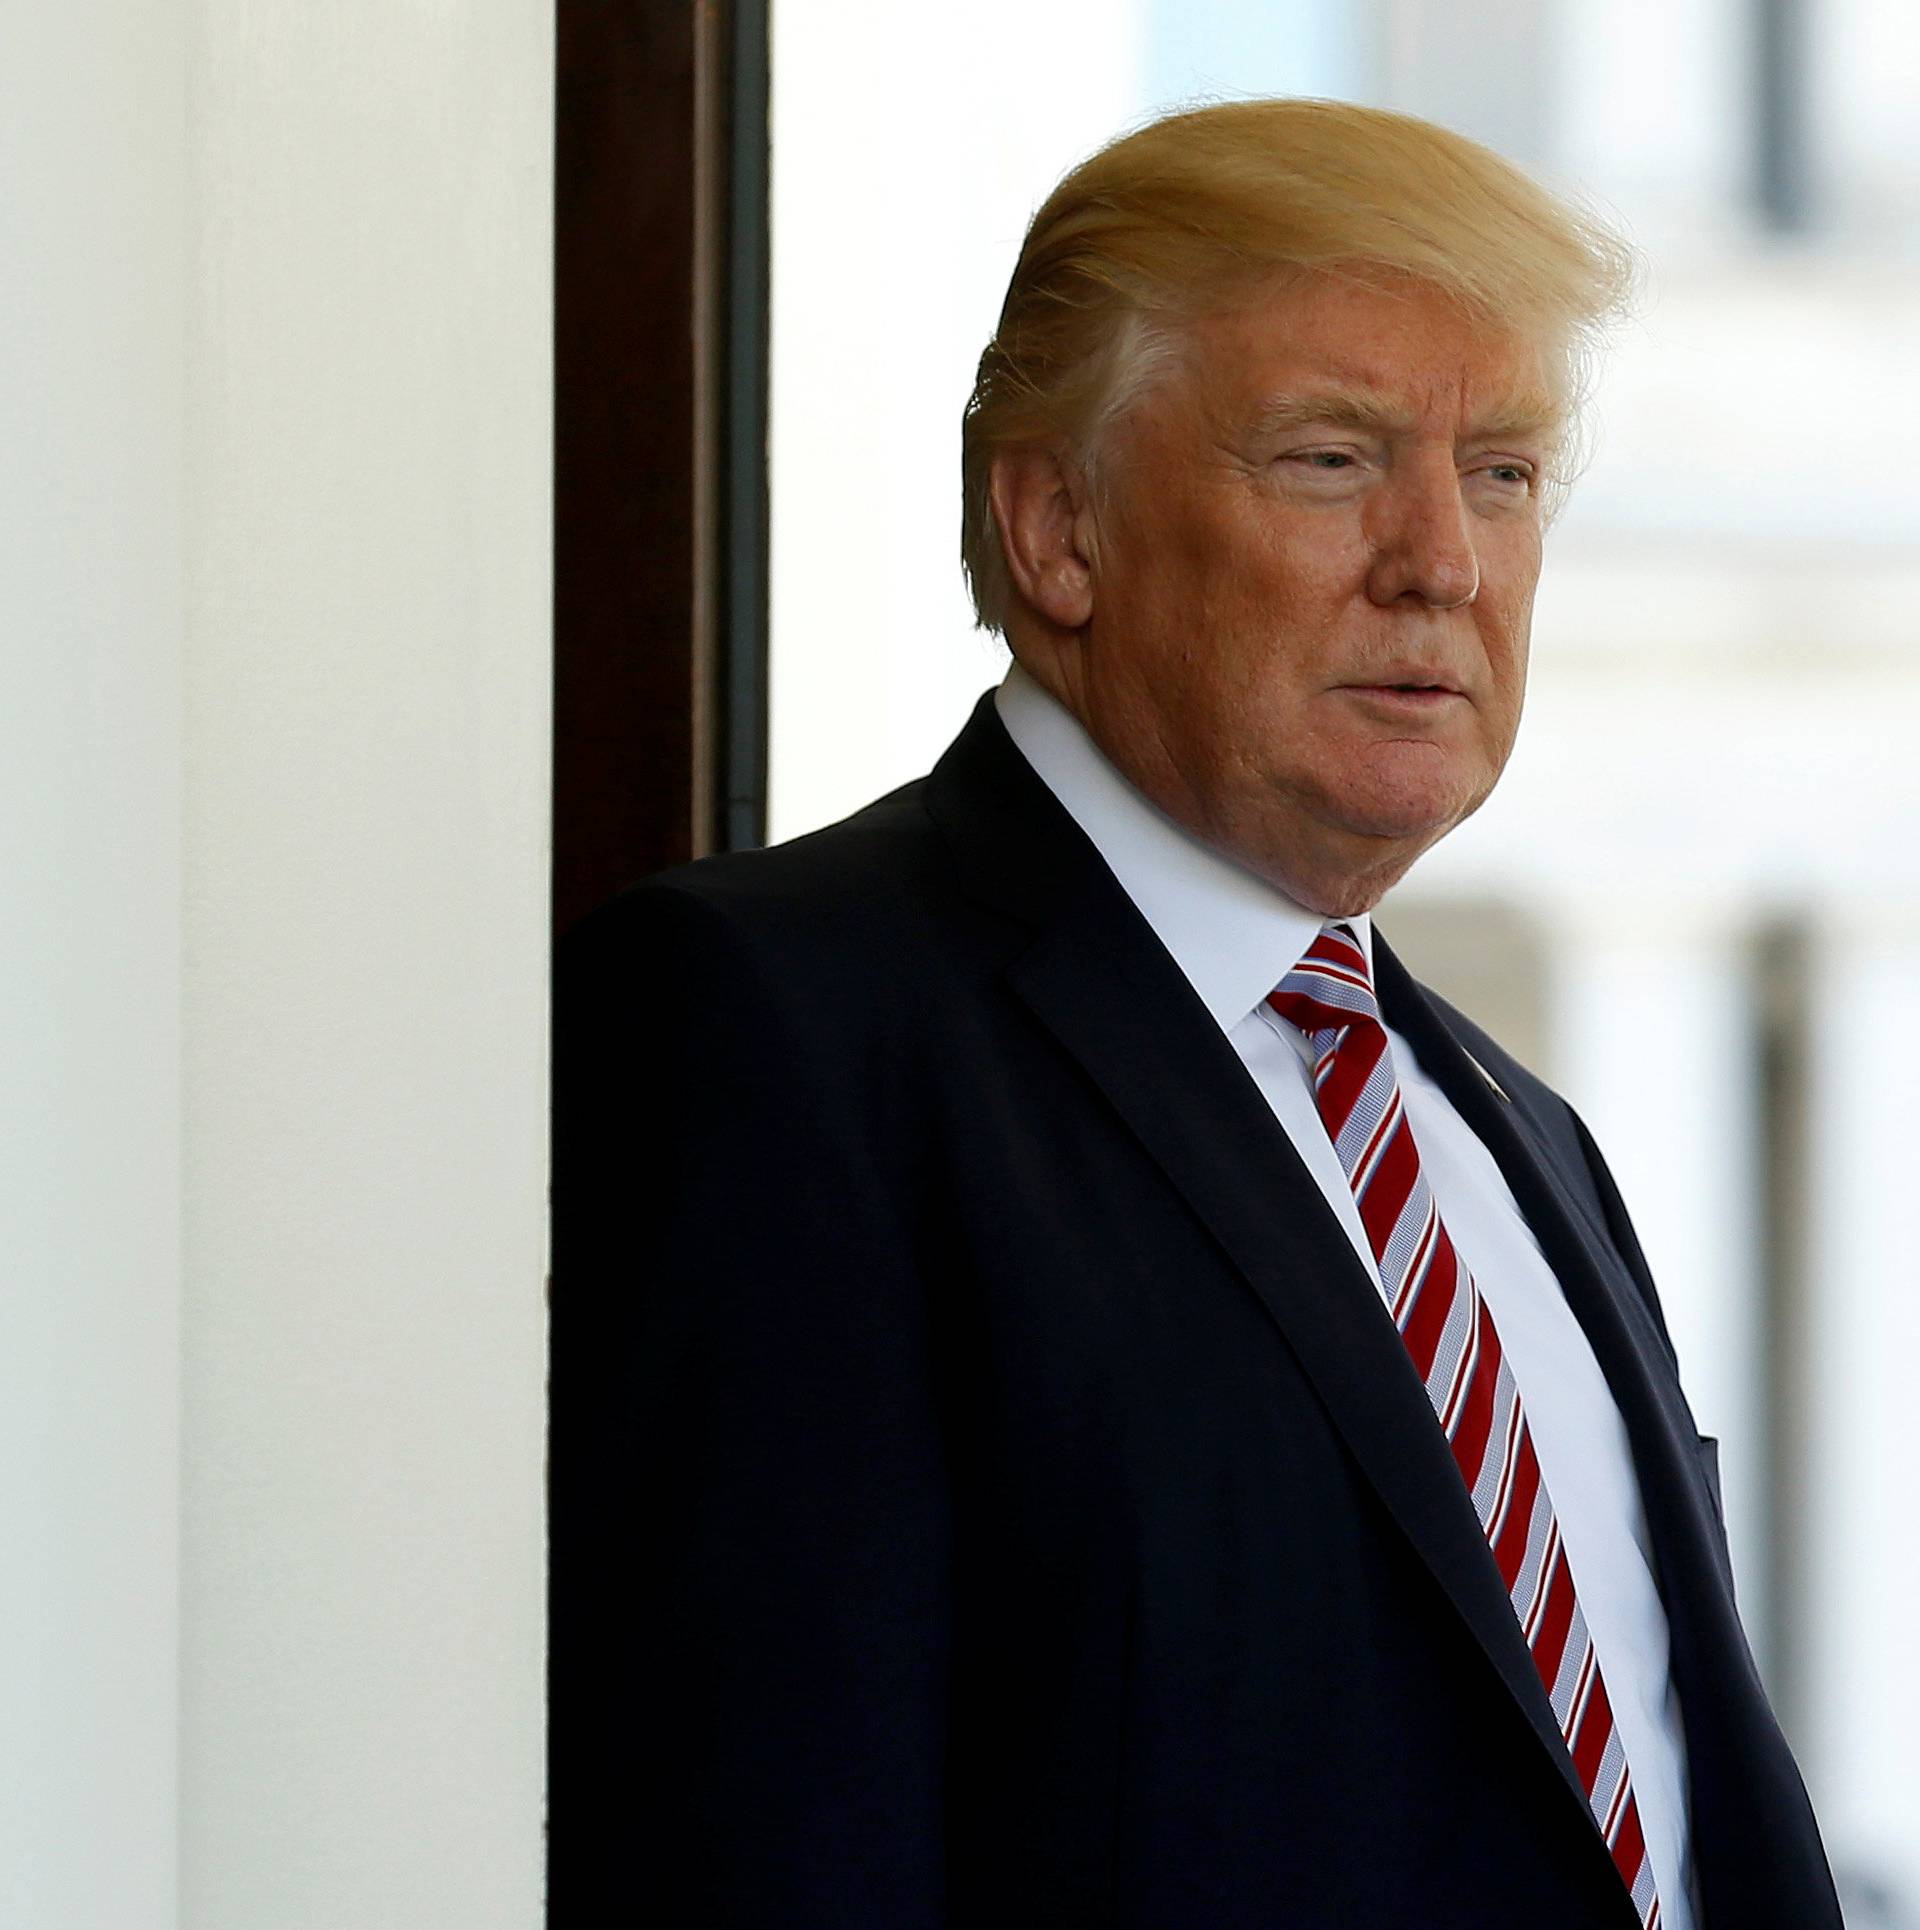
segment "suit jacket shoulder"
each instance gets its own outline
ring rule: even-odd
[[[624,892],[575,925],[559,945],[560,998],[574,999],[580,986],[610,972],[677,970],[676,995],[686,1004],[752,1000],[762,1024],[796,1028],[801,1035],[835,1028],[847,1039],[925,1026],[927,1013],[960,981],[978,985],[1019,941],[1019,931],[962,891],[951,847],[929,812],[928,781],[921,779],[824,829],[772,848],[713,856],[657,874]]]

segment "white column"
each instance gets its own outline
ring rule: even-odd
[[[1556,58],[1542,84],[1552,114],[1552,165],[1557,177],[1632,206],[1666,231],[1724,228],[1740,203],[1749,108],[1743,91],[1750,60],[1748,10],[1741,0],[1561,0],[1551,11]]]
[[[1920,1599],[1920,1264],[1915,1260],[1916,1119],[1920,1117],[1920,907],[1867,906],[1827,921],[1818,942],[1812,1214],[1813,1453],[1808,1635],[1813,1729],[1805,1761],[1836,1866],[1893,1885],[1911,1910],[1920,1906],[1920,1779],[1915,1776],[1914,1736],[1920,1732],[1920,1670],[1914,1669],[1915,1602]]]
[[[549,688],[551,7],[538,0],[460,6],[198,0],[194,54],[187,837],[182,1918],[194,1930],[538,1930],[542,1894],[543,1462]]]
[[[1757,1222],[1758,1126],[1753,987],[1742,933],[1698,907],[1641,903],[1586,907],[1556,926],[1552,1024],[1561,1087],[1589,1125],[1621,1189],[1649,1260],[1680,1361],[1683,1385],[1702,1431],[1719,1436],[1729,1531],[1743,1613],[1756,1642],[1766,1625],[1763,1285]]]
[[[0,1921],[23,1930],[166,1930],[175,1920],[179,1304],[180,474],[185,228],[185,11],[167,0],[26,1],[0,10],[0,889],[0,1854]]]

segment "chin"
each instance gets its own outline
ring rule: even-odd
[[[1421,850],[1451,830],[1480,806],[1492,786],[1451,784],[1443,786],[1413,786],[1371,790],[1362,796],[1349,793],[1333,801],[1326,820],[1357,838],[1392,845],[1409,844]]]
[[[1327,920],[1369,913],[1435,839],[1430,836],[1404,840],[1345,837],[1313,838],[1289,843],[1285,849],[1261,854],[1261,862],[1242,855],[1240,861],[1299,905]]]
[[[1429,810],[1386,813],[1354,814],[1340,821],[1340,826],[1354,842],[1358,851],[1377,850],[1383,858],[1404,849],[1408,862],[1450,831],[1469,813],[1466,808],[1451,806]]]

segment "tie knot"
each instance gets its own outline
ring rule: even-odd
[[[1326,924],[1303,956],[1269,996],[1268,1003],[1280,1016],[1310,1036],[1345,1028],[1359,1021],[1382,1023],[1364,948],[1349,926],[1343,923]]]

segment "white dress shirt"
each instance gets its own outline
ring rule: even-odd
[[[1593,1353],[1495,1160],[1418,1062],[1408,1041],[1389,1027],[1390,1046],[1421,1165],[1454,1244],[1487,1303],[1520,1394],[1629,1764],[1667,1930],[1692,1930],[1696,1919],[1689,1840],[1684,1732],[1668,1666],[1669,1628],[1653,1576],[1643,1507],[1623,1423]],[[1015,664],[996,695],[997,712],[1019,750],[1091,841],[1240,1057],[1315,1181],[1378,1296],[1378,1270],[1349,1186],[1313,1101],[1309,1041],[1264,1002],[1319,932],[1323,920],[1190,835],[1144,798],[1100,753],[1077,720]],[[1361,916],[1346,920],[1371,958],[1371,922]]]

